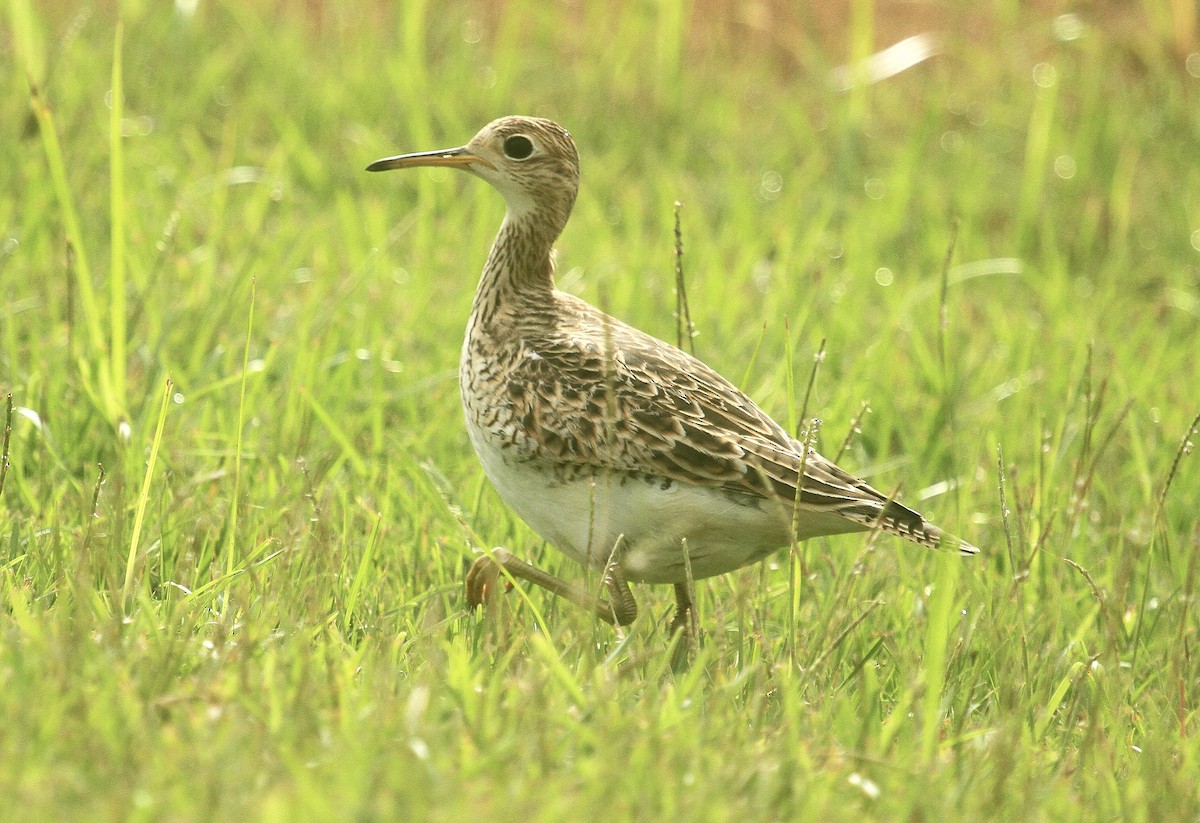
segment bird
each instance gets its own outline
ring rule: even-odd
[[[489,123],[462,147],[384,157],[366,167],[371,172],[419,167],[456,167],[484,180],[500,192],[507,207],[474,294],[460,356],[459,384],[468,437],[490,482],[502,498],[541,538],[584,565],[601,571],[602,585],[591,589],[554,576],[501,547],[483,552],[468,569],[465,582],[467,604],[474,609],[520,579],[549,590],[622,627],[634,622],[639,609],[629,583],[672,584],[677,603],[670,632],[688,631],[695,619],[692,581],[719,575],[762,560],[782,547],[816,536],[878,530],[924,546],[975,555],[979,548],[949,534],[827,459],[779,425],[745,393],[693,355],[648,334],[555,287],[553,247],[567,223],[579,190],[581,162],[570,132],[550,119],[506,115]]]

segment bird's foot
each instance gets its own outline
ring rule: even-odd
[[[691,636],[691,610],[690,606],[681,606],[676,609],[674,617],[670,626],[670,636],[673,637],[678,633],[683,632],[686,638]]]
[[[500,592],[503,567],[512,560],[513,556],[506,549],[498,547],[493,549],[490,555],[485,554],[476,559],[467,572],[465,580],[465,590],[468,607],[474,609],[495,598]],[[506,577],[503,581],[503,591],[511,590],[513,583]]]

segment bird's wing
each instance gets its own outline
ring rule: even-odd
[[[555,328],[553,334],[525,336],[526,353],[510,375],[509,396],[518,405],[517,414],[532,429],[526,442],[538,445],[531,457],[661,477],[762,498],[773,498],[796,506],[799,511],[839,515],[847,520],[845,531],[878,528],[931,547],[944,543],[970,554],[977,550],[971,545],[945,535],[916,512],[893,501],[809,448],[806,456],[802,446],[740,390],[696,358],[619,321],[602,315]],[[598,311],[580,300],[569,305],[575,312]]]

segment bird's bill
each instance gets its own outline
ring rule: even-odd
[[[491,163],[463,147],[450,149],[406,154],[383,158],[372,163],[367,167],[367,171],[375,172],[387,170],[429,166],[467,168],[477,164],[490,168],[495,168]]]

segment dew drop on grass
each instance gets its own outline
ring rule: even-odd
[[[421,727],[430,703],[430,689],[425,686],[418,686],[411,692],[405,707],[405,724],[410,734],[415,735]]]
[[[1187,56],[1185,64],[1187,72],[1193,77],[1200,78],[1200,52],[1193,52]]]
[[[762,174],[758,185],[755,191],[755,195],[757,199],[763,202],[768,202],[776,200],[779,196],[782,186],[783,181],[781,175],[774,171],[767,171]]]
[[[1032,71],[1033,80],[1038,87],[1043,88],[1051,88],[1057,83],[1057,72],[1053,65],[1043,62],[1035,65]]]
[[[848,776],[848,782],[862,791],[864,795],[872,799],[878,798],[881,792],[877,784],[873,781],[855,772]]]
[[[1069,42],[1077,39],[1083,34],[1083,22],[1078,15],[1071,13],[1066,13],[1055,18],[1052,24],[1052,32],[1056,39],[1063,42]]]
[[[868,178],[864,184],[864,190],[868,198],[872,200],[881,200],[885,196],[886,188],[884,182],[878,178]]]
[[[894,272],[889,268],[885,267],[881,267],[876,270],[874,277],[877,284],[885,287],[890,286],[894,281]]]
[[[943,151],[952,154],[960,151],[964,143],[964,139],[961,133],[955,130],[948,130],[942,134],[940,144]]]
[[[470,44],[477,44],[482,40],[483,34],[483,28],[479,20],[475,19],[466,19],[462,25],[462,36],[464,41]]]
[[[752,281],[759,293],[766,294],[769,290],[772,282],[773,266],[771,262],[766,260],[759,260],[754,265],[752,269]]]
[[[1200,251],[1200,229],[1196,229],[1198,230],[1193,231],[1190,237],[1190,242],[1192,246],[1195,250]]]
[[[1062,179],[1067,180],[1071,179],[1076,175],[1077,169],[1076,161],[1069,155],[1064,154],[1059,156],[1054,160],[1053,167],[1056,175]]]
[[[227,185],[232,186],[253,184],[262,181],[264,174],[264,170],[260,167],[247,165],[233,166],[225,172],[225,181]]]
[[[153,133],[155,129],[155,122],[153,118],[148,116],[137,116],[139,117],[123,118],[121,122],[121,132],[123,137],[147,136]]]

